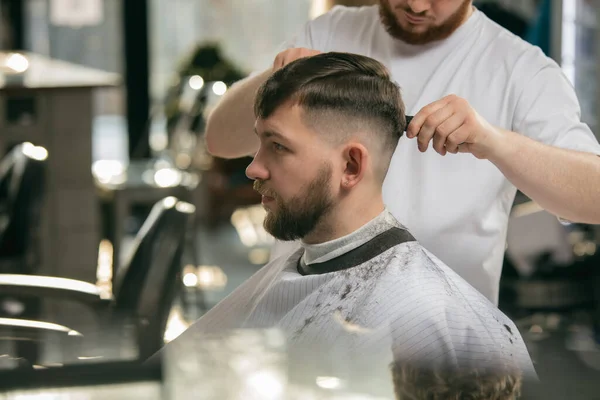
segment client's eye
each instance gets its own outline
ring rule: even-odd
[[[274,150],[277,151],[283,151],[287,150],[287,148],[280,144],[276,142],[273,142],[272,145]]]

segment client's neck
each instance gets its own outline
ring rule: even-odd
[[[385,208],[381,193],[374,196],[367,196],[359,202],[349,198],[338,203],[324,216],[312,232],[305,236],[302,241],[307,244],[317,244],[331,241],[350,234],[363,226],[383,212]]]

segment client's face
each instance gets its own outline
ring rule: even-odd
[[[282,106],[266,120],[257,120],[255,128],[261,144],[258,152],[246,171],[247,176],[255,181],[254,187],[262,196],[262,203],[267,212],[264,224],[266,230],[275,237],[281,240],[293,240],[303,238],[315,230],[335,204],[333,189],[334,185],[333,168],[327,157],[327,151],[314,132],[310,131],[302,122],[300,108]]]

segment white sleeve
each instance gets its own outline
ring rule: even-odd
[[[547,61],[534,75],[525,81],[523,90],[517,101],[513,122],[513,131],[523,134],[531,138],[550,145],[567,149],[593,153],[600,155],[600,145],[588,125],[580,121],[581,113],[580,105],[573,87],[557,64]]]

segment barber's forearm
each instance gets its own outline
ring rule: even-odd
[[[496,150],[491,153],[489,158],[517,188],[546,210],[556,215],[571,221],[594,224],[600,224],[600,157],[591,154],[562,149],[540,143],[519,134],[508,131],[502,131],[503,135],[498,144]]]
[[[259,146],[259,141],[252,131],[255,120],[253,108],[256,91],[266,80],[271,72],[271,68],[258,75],[243,80],[234,85],[229,89],[209,116],[206,128],[206,143],[209,153],[215,156],[225,158],[238,158],[256,153]]]

